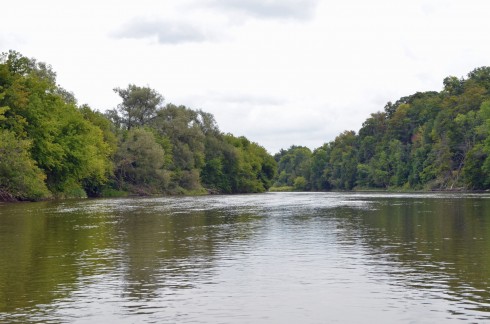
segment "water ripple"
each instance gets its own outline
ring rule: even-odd
[[[350,193],[270,193],[262,195],[133,198],[89,200],[34,205],[22,213],[16,205],[0,219],[0,243],[10,248],[0,251],[0,322],[25,323],[90,323],[94,322],[141,323],[255,323],[330,322],[423,323],[467,321],[471,322],[490,321],[490,258],[487,252],[490,223],[484,216],[490,213],[489,195]]]

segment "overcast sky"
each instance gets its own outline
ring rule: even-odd
[[[116,87],[125,87],[130,83],[155,89],[165,97],[167,103],[181,104],[213,113],[222,131],[245,136],[262,145],[271,153],[295,144],[314,148],[332,140],[343,130],[358,130],[369,114],[383,109],[386,103],[419,91],[442,90],[442,79],[450,75],[461,77],[477,67],[490,65],[490,1],[462,0],[336,0],[182,0],[94,1],[15,0],[4,3],[0,23],[0,51],[16,50],[27,56],[50,64],[57,73],[59,85],[74,93],[80,104],[87,103],[94,109],[104,111],[115,107],[121,99],[111,90]]]

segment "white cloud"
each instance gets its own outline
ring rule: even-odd
[[[291,19],[302,20],[309,19],[313,16],[318,0],[236,0],[209,0],[204,2],[204,5],[211,8],[228,11],[232,11],[264,19]]]
[[[119,38],[142,39],[151,39],[156,38],[156,41],[161,44],[175,44],[191,42],[202,42],[209,38],[203,30],[189,23],[176,21],[170,22],[170,21],[140,18],[141,19],[134,19],[130,22],[125,24],[121,29],[113,34],[114,37]]]
[[[488,1],[424,0],[405,1],[379,0],[368,1],[354,0],[337,1],[315,0],[193,0],[87,1],[64,4],[54,0],[39,1],[21,0],[8,3],[8,13],[0,21],[0,51],[12,49],[52,65],[62,86],[75,93],[80,102],[102,110],[115,107],[120,100],[111,89],[131,83],[150,86],[163,94],[168,101],[213,113],[223,131],[245,136],[265,146],[271,153],[294,144],[315,147],[332,140],[343,130],[358,130],[364,120],[372,113],[383,109],[385,103],[421,91],[442,90],[442,79],[450,75],[461,77],[476,67],[490,65],[490,44],[486,42],[490,21],[487,17],[490,7]]]

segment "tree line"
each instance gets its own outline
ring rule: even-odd
[[[92,197],[125,195],[230,193],[264,192],[268,189],[310,191],[369,189],[420,190],[490,190],[490,67],[481,67],[470,72],[466,78],[448,77],[443,80],[443,90],[417,93],[386,104],[384,110],[371,114],[358,132],[346,131],[313,151],[306,147],[293,146],[272,156],[261,146],[245,138],[221,133],[212,114],[165,102],[163,96],[153,89],[130,84],[125,88],[114,88],[122,102],[115,108],[102,113],[86,105],[79,105],[74,95],[56,83],[56,74],[49,65],[11,51],[0,55],[0,200],[38,200],[56,197]]]
[[[38,200],[56,197],[92,197],[131,194],[141,195],[167,194],[234,193],[264,192],[271,186],[276,170],[276,161],[264,148],[244,137],[237,137],[220,131],[212,115],[205,112],[171,104],[165,104],[163,96],[151,88],[132,85],[114,90],[121,98],[121,103],[115,108],[103,114],[86,105],[78,105],[74,95],[56,83],[56,74],[49,65],[24,56],[14,50],[0,55],[0,201],[27,200]]]
[[[481,67],[470,72],[466,78],[448,77],[444,79],[442,92],[419,92],[399,99],[395,103],[389,102],[383,110],[372,114],[366,120],[357,134],[353,131],[344,131],[333,140],[312,151],[308,147],[293,146],[276,154],[275,159],[278,164],[278,173],[274,185],[274,190],[315,190],[390,189],[403,190],[490,190],[490,67]]]

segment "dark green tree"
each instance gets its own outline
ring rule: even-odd
[[[164,155],[165,154],[162,148],[156,141],[154,136],[151,132],[141,128],[133,128],[127,132],[122,140],[115,155],[116,171],[116,175],[120,189],[130,190],[130,191],[141,194],[148,194],[161,192],[166,189],[169,181],[168,173],[163,168],[165,160]]]
[[[164,99],[163,96],[153,89],[146,87],[140,87],[130,83],[125,89],[119,88],[115,88],[114,91],[121,97],[122,103],[117,106],[117,112],[120,117],[121,124],[128,130],[134,127],[141,127],[147,125],[156,115],[158,110],[162,107]],[[112,117],[115,114],[110,113]]]

